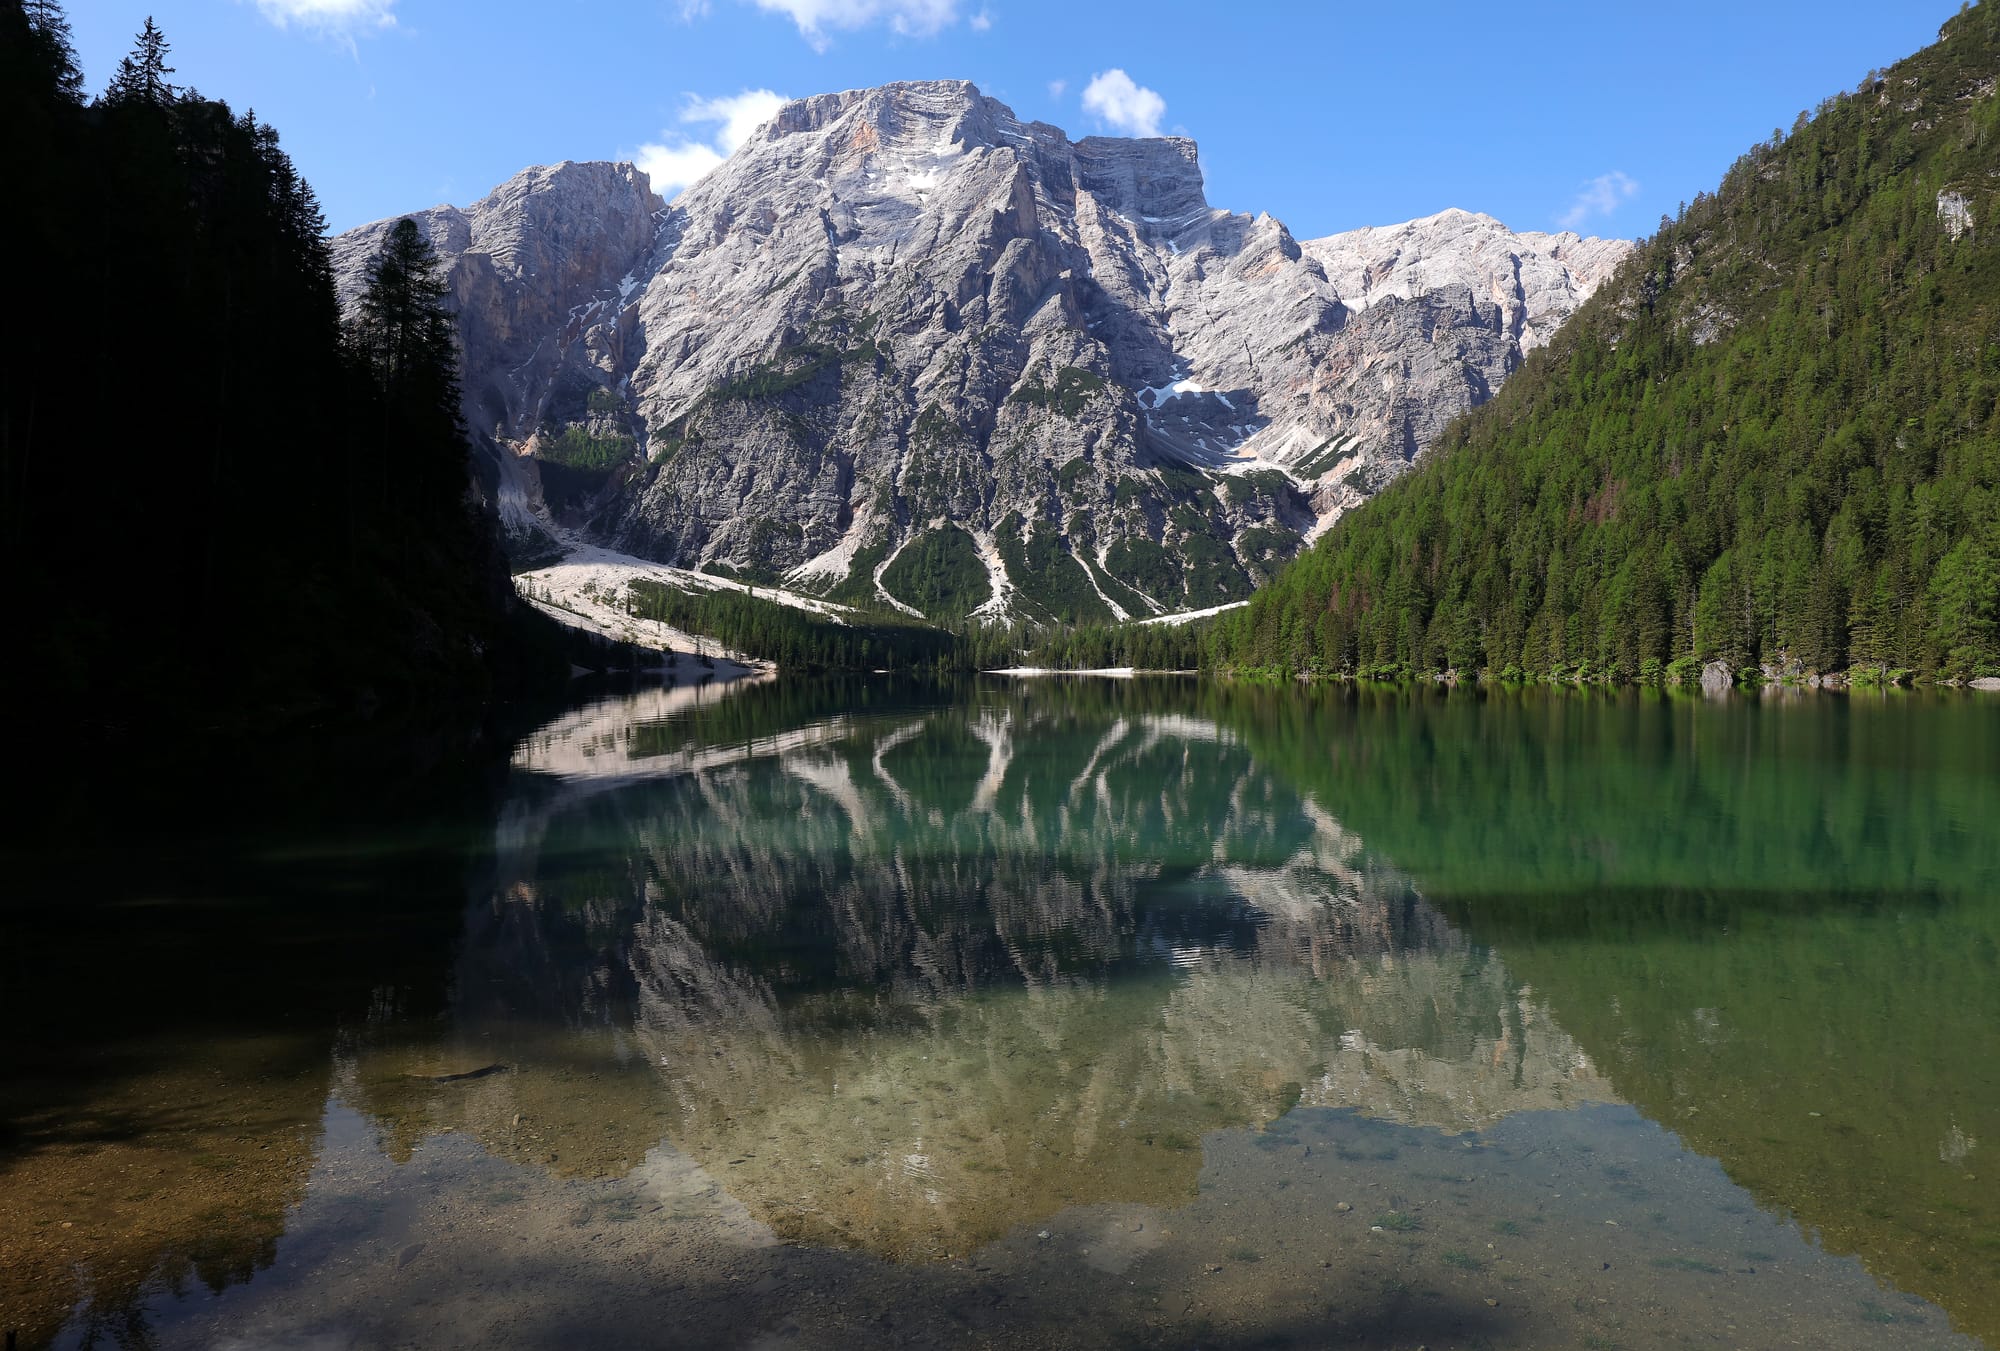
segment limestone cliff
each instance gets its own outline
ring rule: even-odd
[[[1401,471],[1453,416],[1484,400],[1626,255],[1625,242],[1520,233],[1463,211],[1301,243],[1279,221],[1210,208],[1191,140],[1083,138],[1019,118],[970,84],[945,80],[823,95],[790,103],[717,169],[663,207],[631,165],[568,164],[525,172],[467,211],[439,207],[417,218],[448,259],[464,322],[468,420],[511,467],[501,494],[515,529],[548,516],[628,553],[869,604],[930,599],[931,614],[1066,619],[1136,616],[1236,601],[1315,533]],[[352,295],[379,224],[337,241],[344,284]]]

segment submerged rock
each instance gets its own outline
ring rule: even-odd
[[[447,1084],[474,1081],[509,1072],[509,1065],[494,1063],[469,1071],[436,1075],[414,1075],[409,1077],[433,1084]]]

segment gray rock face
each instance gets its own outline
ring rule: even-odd
[[[1938,218],[1948,238],[1954,243],[1973,230],[1974,221],[1968,200],[1962,192],[1941,190],[1936,197]]]
[[[447,262],[463,348],[466,423],[500,471],[499,509],[510,531],[533,531],[543,520],[538,477],[517,452],[533,437],[562,391],[595,389],[601,377],[597,350],[620,335],[612,298],[632,290],[626,274],[650,249],[663,203],[640,172],[628,164],[568,163],[525,170],[467,209],[442,206],[411,215]],[[340,234],[331,243],[342,304],[353,305],[365,282],[367,266],[393,222],[386,219]]]
[[[633,555],[937,614],[1066,619],[1134,616],[1235,601],[1319,531],[1404,469],[1453,417],[1485,399],[1626,255],[1625,242],[1515,233],[1465,211],[1300,243],[1279,222],[1210,208],[1191,140],[1069,139],[958,82],[925,82],[819,96],[790,103],[719,168],[663,208],[630,165],[567,165],[524,173],[466,212],[442,207],[417,218],[448,258],[464,316],[468,418],[515,466],[510,521],[524,526],[542,512]],[[382,226],[337,241],[344,283],[353,289]]]

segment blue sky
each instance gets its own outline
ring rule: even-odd
[[[333,229],[446,201],[466,204],[529,163],[631,157],[682,177],[710,162],[779,95],[793,96],[915,78],[969,78],[1025,116],[1087,133],[1165,131],[1197,138],[1213,205],[1278,216],[1301,238],[1411,218],[1452,206],[1487,212],[1518,228],[1635,236],[1717,179],[1737,154],[1821,99],[1931,41],[1957,0],[1677,0],[1673,5],[1407,3],[1128,3],[1118,0],[185,0],[69,0],[71,18],[89,84],[100,88],[149,12],[171,40],[177,79],[271,122],[321,198]]]

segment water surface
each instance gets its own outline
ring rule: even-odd
[[[197,839],[147,836],[100,864],[46,848],[18,859],[24,894],[1,920],[15,1025],[0,1110],[0,1320],[37,1345],[630,1345],[783,1345],[1654,1346],[2000,1346],[2000,1054],[2000,702],[1912,697],[1693,702],[1629,695],[1254,691],[1188,682],[1000,681],[949,687],[785,681],[733,691],[639,691],[568,711],[421,809],[332,826],[322,812]]]

